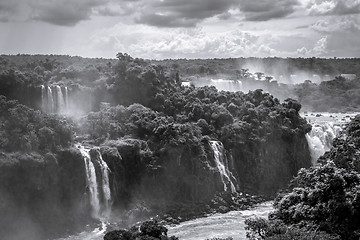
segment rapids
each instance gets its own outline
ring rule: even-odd
[[[312,126],[311,132],[306,134],[306,138],[308,143],[313,165],[316,164],[318,158],[324,154],[325,152],[329,151],[332,146],[334,138],[340,136],[343,128],[346,123],[351,122],[349,121],[359,113],[328,113],[325,112],[321,113],[302,113],[301,116],[305,118]]]
[[[172,225],[166,226],[168,229],[168,236],[173,236],[179,237],[180,240],[201,240],[210,239],[214,237],[220,237],[222,238],[231,237],[235,240],[241,240],[246,239],[245,219],[253,217],[258,217],[267,218],[269,213],[273,211],[272,202],[264,202],[266,203],[259,204],[249,210],[235,211],[231,211],[224,214],[218,213],[205,217],[183,222],[177,225]],[[107,228],[107,223],[102,223],[98,227],[92,230],[85,231],[79,234],[65,238],[57,239],[58,240],[102,240]]]
[[[181,223],[179,225],[167,226],[169,230],[168,233],[168,237],[173,235],[177,237],[181,240],[201,240],[210,239],[214,237],[223,238],[231,237],[235,240],[239,240],[246,239],[245,219],[253,217],[258,217],[267,218],[269,213],[273,210],[272,202],[265,202],[254,207],[248,210],[238,211],[231,211],[227,213],[223,214],[219,213],[205,217],[192,220]]]

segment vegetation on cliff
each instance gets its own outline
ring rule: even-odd
[[[0,150],[4,150],[8,152],[25,151],[25,152],[38,151],[50,151],[60,147],[64,148],[69,147],[73,137],[72,127],[67,120],[59,118],[60,117],[45,114],[21,104],[16,101],[7,101],[6,97],[0,95],[0,110],[1,114],[0,119]]]
[[[113,208],[120,211],[132,209],[140,203],[158,212],[175,212],[171,215],[192,215],[184,212],[197,208],[204,212],[210,212],[212,207],[224,210],[231,210],[244,205],[243,198],[235,198],[230,192],[232,185],[239,192],[248,192],[254,194],[272,195],[280,188],[284,187],[300,168],[310,166],[310,156],[305,135],[312,128],[298,115],[301,105],[295,100],[287,99],[282,103],[270,94],[257,89],[248,93],[219,91],[214,87],[181,87],[178,71],[120,53],[117,60],[91,70],[81,64],[75,65],[82,70],[75,74],[72,67],[65,71],[63,62],[39,59],[40,68],[28,62],[21,65],[24,72],[35,70],[30,77],[15,71],[14,76],[24,87],[34,76],[36,84],[69,86],[70,93],[79,92],[93,97],[93,110],[75,124],[63,117],[41,112],[1,97],[0,137],[1,161],[18,158],[17,151],[33,160],[0,168],[0,172],[12,172],[3,176],[4,183],[9,184],[13,175],[21,176],[26,162],[32,164],[35,170],[26,174],[31,181],[19,185],[19,189],[25,189],[21,193],[0,186],[0,190],[7,194],[6,205],[13,201],[25,209],[38,209],[41,205],[41,199],[35,200],[30,204],[25,201],[36,192],[49,201],[49,209],[55,205],[60,206],[56,216],[60,219],[77,207],[80,215],[90,209],[87,196],[84,160],[78,150],[73,147],[75,142],[80,140],[97,147],[110,170],[110,182]],[[28,89],[22,88],[16,93],[17,80],[14,82],[3,74],[0,83],[7,85],[3,93],[11,98],[21,95],[20,101],[26,102]],[[36,218],[42,227],[53,226],[60,222],[45,223],[46,216],[53,214],[51,210],[39,215],[29,210],[29,218]],[[38,103],[43,98],[39,86],[33,93],[34,103]],[[228,170],[228,177],[224,178],[219,169],[220,161]],[[228,197],[217,197],[219,192],[228,191]],[[213,149],[213,141],[218,141],[219,149]],[[235,203],[227,203],[227,199],[239,201]],[[74,186],[67,193],[67,185]],[[20,66],[12,63],[10,69]],[[51,179],[40,184],[41,179]],[[81,207],[76,206],[75,202],[81,202]],[[82,58],[74,60],[82,63]],[[10,211],[6,216],[16,213]],[[74,130],[79,136],[73,136]],[[83,73],[89,70],[89,75]],[[214,198],[217,202],[211,203]]]
[[[298,174],[292,181],[291,186],[289,190],[278,195],[274,204],[276,210],[271,216],[270,221],[260,219],[248,221],[248,229],[252,230],[249,235],[259,236],[265,239],[282,239],[281,236],[288,236],[292,231],[301,234],[303,239],[310,239],[310,236],[316,236],[315,239],[358,239],[360,235],[360,171],[359,167],[360,125],[360,114],[346,127],[346,137],[337,139],[334,143],[334,147],[319,160],[319,164],[308,169],[301,169]]]

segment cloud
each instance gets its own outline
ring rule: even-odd
[[[105,6],[113,0],[43,0],[0,0],[0,21],[27,21],[32,20],[41,21],[56,25],[65,26],[75,26],[79,21],[90,19],[98,7]]]
[[[306,6],[307,10],[310,15],[340,15],[359,14],[360,12],[360,0],[310,0]]]
[[[216,0],[184,0],[180,1],[176,0],[161,1],[153,0],[147,0],[145,5],[143,5],[139,15],[136,18],[136,22],[148,25],[160,27],[194,27],[196,24],[205,19],[226,13],[233,7],[237,5],[237,0],[224,0],[220,1]]]
[[[322,37],[321,38],[312,49],[309,50],[305,48],[298,49],[298,53],[304,55],[314,55],[318,56],[331,57],[335,56],[340,57],[358,57],[360,54],[360,46],[357,39],[360,39],[360,19],[356,16],[350,15],[345,16],[330,16],[323,19],[319,20],[309,27]]]
[[[54,1],[50,0],[44,0],[42,1],[36,1],[30,2],[30,6],[32,9],[31,19],[42,21],[57,25],[64,26],[74,26],[79,22],[83,20],[88,20],[92,14],[92,9],[105,3],[101,0],[75,0],[77,1],[69,0],[58,0]]]
[[[337,17],[332,17],[324,19],[319,20],[310,26],[310,28],[318,32],[323,33],[343,32],[354,33],[360,30],[360,19],[356,16],[340,16],[342,17],[335,16]]]
[[[19,3],[12,1],[0,1],[0,22],[6,22],[14,20],[14,19],[16,15],[20,15],[21,9],[19,5]]]
[[[299,2],[296,0],[279,0],[275,2],[271,0],[252,1],[242,0],[240,3],[240,9],[245,15],[245,20],[252,21],[266,21],[272,19],[280,18],[285,17],[289,15],[295,11],[295,6],[299,5]]]
[[[161,59],[168,58],[215,58],[247,56],[255,56],[262,57],[278,55],[278,52],[271,47],[271,39],[263,37],[239,30],[235,30],[218,33],[208,32],[199,27],[191,28],[169,29],[159,29],[153,26],[141,25],[135,28],[121,24],[100,32],[94,35],[86,46],[91,46],[92,49],[110,49],[108,53],[113,55],[117,52],[126,52],[133,56],[138,57]]]
[[[300,55],[307,57],[314,56],[322,56],[327,54],[328,36],[326,36],[324,37],[319,39],[316,43],[312,49],[308,49],[305,47],[304,47],[297,49],[297,53]]]

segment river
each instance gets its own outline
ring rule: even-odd
[[[201,240],[210,239],[214,237],[220,237],[222,238],[231,237],[235,240],[239,240],[246,239],[245,223],[245,219],[252,217],[260,217],[267,218],[268,214],[273,210],[272,202],[264,202],[266,203],[259,204],[248,210],[236,211],[232,211],[223,214],[219,213],[188,221],[183,222],[177,225],[166,226],[168,229],[168,236],[177,236],[181,240]],[[57,239],[58,240],[102,240],[107,228],[106,224],[103,224],[95,229],[89,231],[85,231],[79,234],[65,238]]]
[[[218,213],[207,217],[199,218],[192,220],[183,222],[177,225],[167,226],[169,230],[168,233],[168,237],[173,235],[179,237],[180,240],[201,240],[210,239],[214,237],[223,238],[231,237],[235,240],[239,240],[246,239],[245,223],[245,219],[252,217],[260,217],[267,218],[269,213],[273,210],[272,202],[265,202],[254,207],[248,210],[238,211],[231,211],[227,213],[223,214]]]

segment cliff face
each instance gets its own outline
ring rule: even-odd
[[[199,148],[192,148],[186,145],[180,146],[172,146],[163,150],[158,156],[154,156],[150,150],[146,142],[140,140],[128,139],[126,140],[113,142],[110,146],[102,147],[101,149],[104,159],[107,163],[112,173],[111,182],[114,200],[113,207],[120,206],[126,207],[134,201],[140,199],[148,202],[158,207],[174,203],[196,203],[208,200],[212,198],[216,192],[220,192],[224,190],[224,186],[221,179],[221,175],[214,162],[214,154],[209,143],[205,143]]]
[[[220,142],[203,140],[199,146],[183,145],[169,145],[157,154],[152,153],[146,141],[134,139],[126,139],[111,142],[95,150],[89,150],[89,155],[94,166],[97,179],[99,196],[103,194],[100,184],[101,178],[99,160],[100,156],[109,168],[109,186],[111,193],[111,205],[113,210],[129,209],[140,202],[144,202],[155,209],[165,210],[175,205],[180,206],[207,202],[219,192],[236,190],[268,195],[274,194],[279,188],[284,187],[299,168],[310,166],[310,157],[305,137],[295,137],[291,139],[280,139],[258,145],[238,145],[229,150],[225,149]],[[1,153],[0,158],[0,222],[1,236],[5,236],[9,239],[17,239],[25,236],[29,239],[43,239],[49,236],[63,235],[69,232],[80,231],[85,225],[94,220],[92,213],[94,207],[91,202],[91,184],[85,170],[84,158],[78,149],[69,149],[60,151],[56,154],[14,153]],[[28,228],[28,232],[16,230],[21,226]],[[100,196],[99,205],[103,204]]]
[[[237,174],[240,187],[240,191],[248,191],[254,193],[266,195],[273,195],[280,189],[286,187],[289,182],[297,173],[300,168],[312,166],[307,142],[305,137],[296,136],[291,139],[279,139],[255,145],[240,145],[233,148],[230,151],[235,163],[234,169]]]
[[[38,154],[8,153],[1,153],[0,158],[0,235],[5,239],[42,239],[50,236],[63,235],[64,233],[82,229],[85,224],[89,222],[90,217],[88,213],[89,206],[86,196],[85,188],[84,163],[81,157],[78,153],[71,150],[65,150],[56,154],[47,154],[43,156]]]

